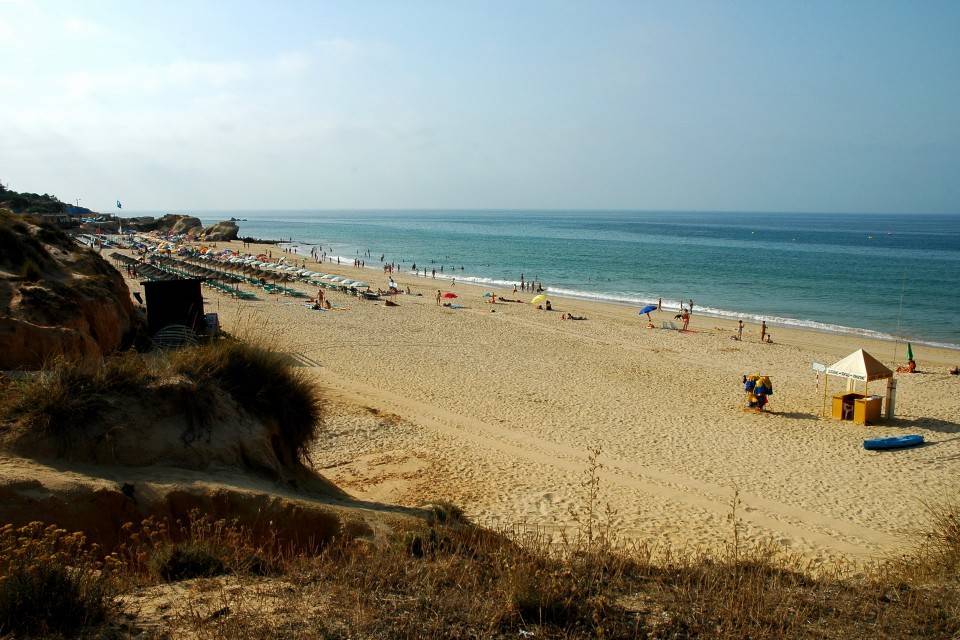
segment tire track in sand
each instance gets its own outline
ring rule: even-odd
[[[549,466],[571,473],[581,473],[587,468],[587,452],[578,449],[506,428],[340,377],[328,370],[316,369],[327,389],[356,404],[371,406],[396,414],[439,433],[457,438],[474,446],[499,452],[518,459]],[[875,557],[881,548],[891,548],[902,543],[902,539],[892,534],[759,496],[740,492],[743,507],[739,514],[741,519],[763,529],[853,558]],[[714,513],[720,517],[728,516],[734,492],[732,488],[648,467],[631,469],[626,461],[601,457],[604,468],[598,474],[604,482],[669,499]]]

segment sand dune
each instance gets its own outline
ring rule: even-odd
[[[590,448],[601,447],[601,499],[614,509],[622,533],[675,545],[717,545],[729,538],[731,501],[738,490],[743,531],[750,537],[770,537],[811,556],[864,559],[895,550],[923,517],[923,502],[950,498],[960,462],[960,379],[945,372],[960,360],[958,352],[916,348],[923,375],[899,376],[898,419],[894,424],[867,428],[818,418],[824,392],[810,363],[831,362],[862,346],[890,366],[894,344],[774,327],[775,344],[760,344],[756,327],[748,327],[744,342],[731,341],[733,327],[725,320],[695,315],[689,333],[646,328],[630,308],[553,298],[555,313],[539,312],[525,304],[485,304],[479,288],[456,284],[463,310],[438,307],[432,295],[450,283],[399,275],[397,281],[424,296],[398,295],[398,308],[331,293],[340,311],[312,311],[296,300],[259,293],[261,301],[239,302],[205,288],[208,311],[217,311],[227,330],[259,335],[313,370],[335,400],[326,434],[312,455],[327,477],[360,497],[417,504],[445,498],[459,503],[478,521],[491,524],[531,523],[554,529],[575,526],[571,513],[584,505],[582,482]],[[776,389],[766,415],[745,414],[739,376],[752,371],[772,375]],[[924,434],[929,446],[892,453],[869,453],[861,448],[863,437],[906,432]],[[378,273],[326,264],[320,269],[380,282]],[[587,316],[584,322],[561,321],[562,310]],[[657,326],[673,318],[665,312],[654,315]]]

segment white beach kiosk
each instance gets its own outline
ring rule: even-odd
[[[847,393],[833,395],[832,418],[840,420],[850,420],[857,424],[866,425],[881,421],[881,416],[888,418],[894,417],[896,383],[892,371],[864,350],[860,349],[825,369],[826,379],[824,387],[824,407],[825,409],[829,375],[847,379]],[[867,394],[869,382],[887,379],[885,408],[882,412],[883,396]],[[864,382],[863,394],[856,392],[856,382]]]

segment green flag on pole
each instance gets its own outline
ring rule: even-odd
[[[907,360],[912,360],[915,358],[914,357],[911,344],[908,341],[907,350]]]

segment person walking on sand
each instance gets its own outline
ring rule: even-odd
[[[441,291],[439,288],[436,293],[436,301],[438,306],[441,306],[442,302],[441,303],[442,296]]]
[[[767,327],[765,321],[766,320],[762,320],[761,325],[761,332],[760,341],[762,342],[766,342],[767,332]]]
[[[742,341],[743,323],[742,319],[738,321],[738,327],[736,340],[737,339],[738,341]]]
[[[657,311],[662,310],[662,298],[661,296],[658,300]]]

